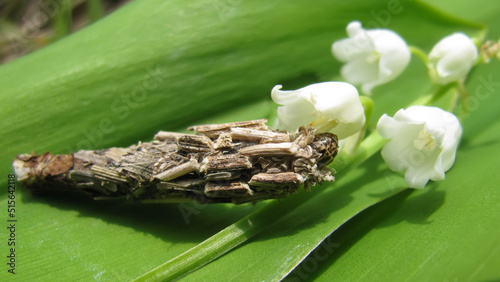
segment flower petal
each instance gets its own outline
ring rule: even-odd
[[[405,110],[401,109],[392,118],[386,115],[382,116],[377,124],[377,128],[381,136],[391,140],[386,144],[382,150],[382,156],[391,170],[398,171],[402,171],[406,170],[405,177],[408,186],[412,188],[423,188],[429,180],[439,181],[445,179],[445,172],[451,168],[455,159],[455,155],[462,132],[461,126],[457,118],[452,114],[435,107],[419,106],[412,106]]]
[[[285,106],[278,107],[278,120],[274,127],[284,130],[288,130],[292,131],[297,129],[301,126],[305,126],[314,120],[316,111],[314,105],[310,103],[307,97],[309,93],[304,93],[300,90],[294,91],[280,91],[282,85],[278,85],[273,88],[271,95],[273,100],[277,103]]]
[[[362,27],[360,22],[354,21],[347,26],[346,31],[349,37],[335,42],[332,46],[332,53],[339,61],[343,62],[347,62],[352,60],[353,58],[364,57],[368,56],[373,53],[375,47],[372,40],[365,31]]]

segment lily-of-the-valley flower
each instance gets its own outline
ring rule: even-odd
[[[445,84],[459,80],[465,77],[473,66],[478,57],[478,49],[472,40],[466,35],[462,33],[456,33],[441,39],[432,49],[428,56],[429,60],[428,66],[429,70],[429,74],[434,81],[439,84]]]
[[[283,106],[278,107],[278,116],[276,128],[283,130],[296,130],[302,126],[311,126],[316,128],[320,132],[331,132],[337,135],[339,139],[343,139],[358,132],[364,126],[365,120],[364,110],[359,97],[359,94],[355,87],[350,84],[343,82],[324,82],[315,84],[293,91],[281,91],[282,85],[276,85],[272,90],[271,96],[274,102]]]
[[[380,119],[378,123],[377,128],[381,136],[390,140],[382,150],[382,156],[390,169],[394,171],[406,171],[405,178],[407,185],[411,188],[423,189],[429,180],[437,181],[445,179],[445,172],[451,168],[455,160],[456,151],[462,134],[462,128],[458,119],[452,114],[436,107],[420,106],[412,106],[405,110],[401,109],[395,114],[393,118],[385,114]]]
[[[377,29],[367,30],[363,29],[360,22],[354,21],[349,24],[346,30],[349,37],[335,42],[332,47],[333,54],[337,59],[345,64],[341,70],[341,74],[347,82],[357,85],[362,83],[362,91],[369,95],[374,87],[388,82],[394,79],[402,73],[409,64],[411,56],[410,50],[403,38],[393,31],[386,29]]]

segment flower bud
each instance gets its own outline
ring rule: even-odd
[[[444,38],[435,45],[429,55],[429,62],[428,66],[429,70],[429,74],[434,81],[439,84],[445,84],[463,79],[468,74],[478,57],[478,50],[473,41],[466,35],[462,33],[456,33]]]
[[[405,178],[407,185],[411,188],[423,189],[429,180],[437,181],[445,179],[445,172],[451,168],[454,162],[457,148],[462,134],[462,128],[459,121],[456,116],[437,107],[419,106],[412,106],[405,110],[401,109],[395,114],[393,118],[384,114],[380,119],[378,123],[377,128],[381,136],[390,140],[382,150],[382,156],[390,169],[394,171],[406,171]]]
[[[337,59],[345,64],[341,70],[341,74],[347,82],[354,84],[362,84],[362,91],[369,95],[375,86],[386,83],[394,79],[401,74],[408,65],[411,57],[411,53],[404,39],[396,33],[390,30],[382,29],[364,30],[359,21],[354,21],[349,24],[346,30],[349,37],[335,42],[332,47],[333,54]]]

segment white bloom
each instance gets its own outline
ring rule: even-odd
[[[390,30],[382,29],[364,30],[359,21],[354,21],[349,24],[346,30],[349,38],[343,39],[333,43],[332,49],[333,55],[340,61],[346,63],[341,70],[342,76],[349,82],[355,84],[362,84],[362,91],[370,95],[372,89],[376,86],[386,83],[392,80],[402,73],[409,63],[411,57],[411,53],[404,39],[396,33]]]
[[[358,92],[354,86],[344,82],[324,82],[315,84],[293,91],[281,91],[282,85],[276,85],[272,90],[271,96],[274,101],[281,105],[278,109],[278,118],[276,127],[282,130],[296,130],[301,126],[312,126],[318,129],[319,132],[331,132],[337,135],[339,139],[343,139],[357,132],[364,126],[365,120],[364,110],[360,100]]]
[[[445,37],[434,46],[429,55],[429,74],[433,80],[440,84],[445,84],[460,80],[466,76],[478,58],[478,51],[473,41],[466,35],[462,33],[455,33],[455,34]]]
[[[382,156],[392,171],[402,171],[406,170],[405,178],[406,182],[409,187],[422,189],[429,180],[437,181],[445,179],[445,171],[449,170],[454,162],[457,148],[462,132],[462,128],[456,116],[437,107],[417,106],[412,106],[405,110],[401,109],[395,115],[393,119],[385,114],[381,117],[378,123],[377,128],[381,136],[387,139],[391,139],[382,150]]]

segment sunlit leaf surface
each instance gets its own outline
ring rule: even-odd
[[[394,29],[410,43],[428,50],[441,37],[458,30],[477,36],[482,26],[446,16],[415,2],[359,1],[198,1],[194,2],[145,0],[133,2],[91,26],[44,49],[0,67],[1,110],[0,171],[4,188],[14,155],[33,151],[63,153],[84,149],[98,149],[113,146],[128,146],[140,140],[150,140],[158,130],[183,130],[187,125],[273,117],[275,108],[268,96],[274,84],[283,84],[285,89],[295,89],[315,82],[335,79],[340,66],[330,55],[330,43],[345,36],[345,24],[354,19],[363,21],[367,27],[380,26]],[[432,184],[424,191],[411,192],[405,189],[401,177],[388,172],[379,155],[351,171],[338,173],[335,184],[316,187],[312,193],[301,192],[281,202],[283,215],[246,243],[188,276],[186,280],[279,280],[299,265],[288,277],[294,281],[316,277],[327,280],[370,280],[392,277],[396,280],[467,280],[496,280],[500,275],[495,267],[500,261],[499,178],[495,176],[498,163],[500,75],[499,62],[494,62],[474,73],[468,86],[479,102],[464,124],[465,134],[455,167],[448,173],[446,181]],[[72,195],[51,195],[33,196],[18,185],[16,193],[16,276],[9,274],[4,262],[0,279],[37,280],[130,280],[179,255],[233,223],[268,204],[264,202],[256,205],[145,205],[116,200],[98,202]],[[373,123],[384,112],[393,113],[430,89],[423,63],[414,59],[407,71],[392,84],[374,90],[376,106]],[[488,21],[492,38],[499,38],[498,21]],[[7,257],[9,250],[5,239],[0,255]],[[1,189],[2,203],[7,204],[7,189]],[[5,223],[7,214],[4,208],[1,216]]]

